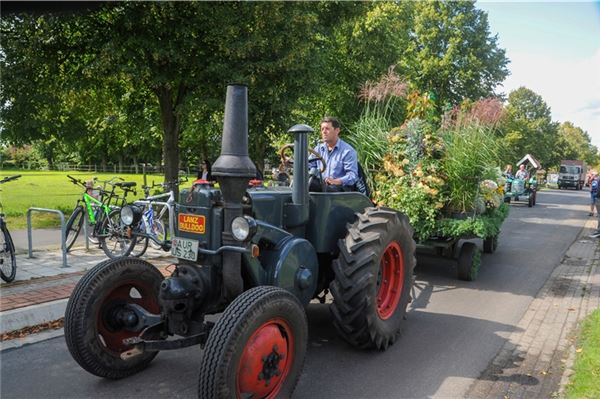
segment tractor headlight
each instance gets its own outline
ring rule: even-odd
[[[141,208],[133,205],[127,205],[120,209],[120,216],[121,220],[124,224],[129,226],[137,224],[141,218],[142,212]]]
[[[239,241],[245,241],[249,239],[256,231],[256,221],[252,218],[248,216],[241,216],[237,217],[232,221],[231,228],[232,233],[235,239]]]

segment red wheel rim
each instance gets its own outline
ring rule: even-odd
[[[294,339],[291,329],[286,321],[278,318],[270,320],[263,324],[256,330],[245,344],[238,367],[237,378],[237,398],[247,397],[258,398],[276,398],[292,367],[294,355]]]
[[[397,242],[393,241],[386,248],[382,256],[380,263],[380,267],[377,296],[377,312],[379,317],[383,320],[390,318],[394,313],[402,295],[404,279],[404,260],[401,248]]]
[[[131,331],[121,328],[115,326],[111,319],[114,309],[125,304],[137,304],[152,313],[158,314],[160,310],[157,300],[157,297],[150,286],[139,281],[133,282],[124,282],[104,297],[97,315],[97,334],[103,345],[109,350],[119,354],[131,348],[123,343],[123,339],[129,338],[139,335],[139,332]]]

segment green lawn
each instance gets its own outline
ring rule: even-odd
[[[27,209],[31,207],[58,209],[64,212],[67,219],[84,190],[82,187],[74,185],[66,176],[67,174],[82,180],[88,180],[95,176],[101,180],[108,180],[116,175],[111,173],[67,172],[49,171],[1,171],[0,178],[18,174],[23,175],[20,179],[0,185],[0,200],[10,229],[26,229],[26,217]],[[55,226],[60,225],[57,215],[52,214],[33,212],[32,217],[33,226],[37,228]],[[138,183],[137,197],[128,196],[128,200],[140,198],[144,195],[141,187],[143,180],[143,175],[122,174],[118,175],[127,181],[134,181]],[[156,175],[147,175],[148,183],[163,181],[162,176]]]
[[[596,309],[583,323],[577,345],[577,354],[574,366],[574,374],[571,378],[566,391],[566,399],[591,399],[600,398],[600,309]]]

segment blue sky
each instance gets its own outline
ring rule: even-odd
[[[507,93],[521,86],[525,86],[540,95],[551,109],[553,120],[559,122],[570,121],[589,133],[593,145],[600,147],[600,2],[528,2],[506,1],[502,2],[479,0],[475,5],[488,13],[491,34],[498,34],[499,47],[504,48],[511,62],[508,66],[511,74],[505,81],[499,91]]]

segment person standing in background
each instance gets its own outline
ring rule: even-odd
[[[591,196],[590,209],[589,216],[593,216],[594,214],[594,208],[595,210],[597,204],[598,182],[598,172],[593,171],[591,175],[590,184],[590,190]]]

